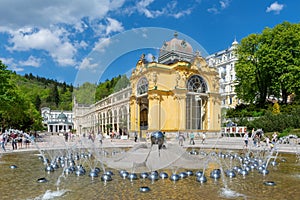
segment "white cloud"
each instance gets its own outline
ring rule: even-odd
[[[172,16],[177,19],[184,16],[185,15],[187,15],[191,14],[192,9],[188,9],[177,13],[174,13]]]
[[[81,49],[86,49],[88,47],[88,43],[84,42],[86,41],[82,41],[78,42],[80,41],[76,41],[74,42],[74,46],[76,49],[83,48]]]
[[[93,59],[90,57],[86,57],[88,58],[84,58],[80,65],[79,64],[78,69],[82,70],[87,69],[92,69],[92,70],[97,68],[98,67],[98,63],[94,63],[92,64]]]
[[[219,1],[221,8],[222,9],[223,9],[227,8],[230,4],[230,0],[221,0],[223,1]]]
[[[134,7],[127,8],[123,11],[130,15],[131,14],[135,12],[137,12],[144,15],[148,18],[156,18],[162,16],[168,16],[176,18],[178,18],[191,14],[192,10],[194,9],[195,5],[200,3],[199,1],[195,1],[193,6],[192,4],[192,6],[188,8],[184,8],[185,5],[178,5],[178,1],[172,1],[168,3],[163,7],[161,7],[158,9],[151,8],[151,7],[155,2],[155,0],[141,0],[136,3]]]
[[[277,0],[276,2],[272,3],[268,8],[267,6],[266,12],[274,12],[275,14],[279,14],[280,12],[284,7],[284,5],[282,4],[278,4]]]
[[[145,57],[145,58],[148,62],[152,62],[153,60],[154,57],[154,61],[158,62],[157,61],[157,57],[150,53],[148,53]]]
[[[116,20],[111,18],[107,18],[108,24],[106,28],[106,35],[108,35],[113,32],[120,32],[124,30],[124,28],[120,22]]]
[[[216,7],[212,7],[206,10],[208,11],[208,12],[216,14],[220,13],[218,9]]]
[[[49,54],[58,64],[62,66],[73,65],[76,63],[74,58],[76,51],[75,47],[68,41],[66,31],[62,29],[53,29],[55,30],[43,29],[26,28],[24,29],[20,29],[16,31],[11,31],[11,37],[9,43],[12,45],[6,48],[11,51],[28,51],[34,49],[39,50],[43,50],[49,53]]]
[[[24,71],[24,68],[20,67],[18,67],[13,58],[1,58],[0,56],[0,59],[4,65],[5,64],[7,67],[8,65],[8,69],[14,71],[18,72],[23,71]]]
[[[28,66],[39,67],[41,62],[41,59],[35,57],[31,55],[32,56],[29,56],[27,60],[23,61],[19,61],[19,65],[24,66]]]
[[[82,18],[87,17],[91,20],[104,18],[108,12],[115,10],[119,8],[124,4],[125,0],[91,0],[87,1],[83,0],[68,0],[50,1],[30,0],[30,2],[22,0],[23,1],[0,0],[0,22],[1,26],[8,27],[11,29],[18,29],[22,27],[29,26],[33,26],[46,28],[54,24],[76,24],[82,20]]]
[[[221,0],[218,5],[213,5],[213,7],[207,9],[207,11],[214,14],[218,14],[223,10],[229,7],[231,2],[231,0]]]
[[[105,52],[105,50],[111,43],[111,39],[109,38],[100,38],[99,41],[98,41],[93,49],[93,51],[104,52]]]
[[[91,24],[104,20],[108,13],[116,10],[123,6],[125,0],[75,0],[43,1],[37,0],[23,1],[0,0],[0,32],[7,33],[9,38],[7,49],[12,52],[20,51],[41,50],[47,52],[55,62],[62,66],[76,66],[76,60],[77,48],[87,48],[87,42],[83,41],[73,41],[75,34],[82,33],[88,29]],[[107,24],[102,26],[102,31],[108,34],[120,31],[124,29],[121,23],[116,20],[111,18],[107,18]]]
[[[146,17],[151,18],[155,18],[163,14],[163,11],[156,10],[152,10],[148,9],[149,5],[155,1],[153,0],[143,0],[139,2],[136,5],[136,9],[138,12],[143,13]]]

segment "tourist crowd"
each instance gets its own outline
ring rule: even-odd
[[[251,134],[250,136],[248,132],[245,133],[243,137],[244,139],[244,148],[248,148],[249,144],[249,142],[250,138],[253,142],[253,146],[255,147],[259,147],[262,145],[261,142],[265,142],[265,147],[268,149],[272,149],[276,143],[278,139],[278,137],[277,132],[274,132],[271,139],[267,136],[263,134],[265,133],[261,130],[263,129],[258,129],[255,131],[254,127],[251,132]]]
[[[2,132],[0,132],[0,141],[1,147],[3,151],[6,151],[6,145],[10,142],[12,146],[12,150],[15,150],[23,148],[23,143],[24,145],[24,147],[27,148],[29,147],[30,143],[34,142],[37,137],[37,134],[32,133],[28,134],[25,132],[19,130],[13,129],[9,129]]]

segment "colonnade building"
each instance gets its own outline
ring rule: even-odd
[[[180,131],[185,132],[194,132],[219,133],[221,129],[221,100],[219,79],[219,73],[217,69],[208,65],[205,58],[202,57],[199,52],[194,52],[192,46],[187,42],[178,38],[176,33],[173,39],[163,44],[160,50],[158,61],[154,61],[150,62],[146,61],[144,55],[139,59],[130,77],[130,87],[115,93],[100,101],[88,106],[83,106],[74,101],[73,111],[75,128],[79,134],[90,132],[108,134],[112,131],[118,132],[122,135],[130,133],[137,132],[140,137],[145,137],[146,133],[159,130],[165,132],[167,136],[176,134]]]

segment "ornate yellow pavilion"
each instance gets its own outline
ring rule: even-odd
[[[130,132],[148,132],[159,130],[166,132],[191,131],[200,132],[220,132],[221,126],[221,103],[219,91],[219,77],[216,69],[208,66],[205,60],[198,52],[194,53],[191,45],[184,40],[178,39],[177,34],[175,34],[173,39],[164,43],[160,51],[158,61],[147,62],[143,54],[132,72],[130,80],[132,90],[129,102],[130,106]]]

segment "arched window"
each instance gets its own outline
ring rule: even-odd
[[[198,75],[194,75],[192,76],[191,76],[187,83],[187,88],[189,92],[200,93],[206,93],[207,91],[207,87],[206,83],[203,79],[203,78]]]
[[[187,88],[188,92],[186,100],[186,129],[193,130],[199,130],[203,129],[203,122],[205,115],[205,103],[207,98],[205,93],[208,91],[206,82],[204,80],[201,76],[197,75],[192,75],[189,79],[187,83]]]
[[[137,95],[141,95],[147,93],[148,91],[148,82],[146,78],[144,77],[140,79],[137,85]]]

